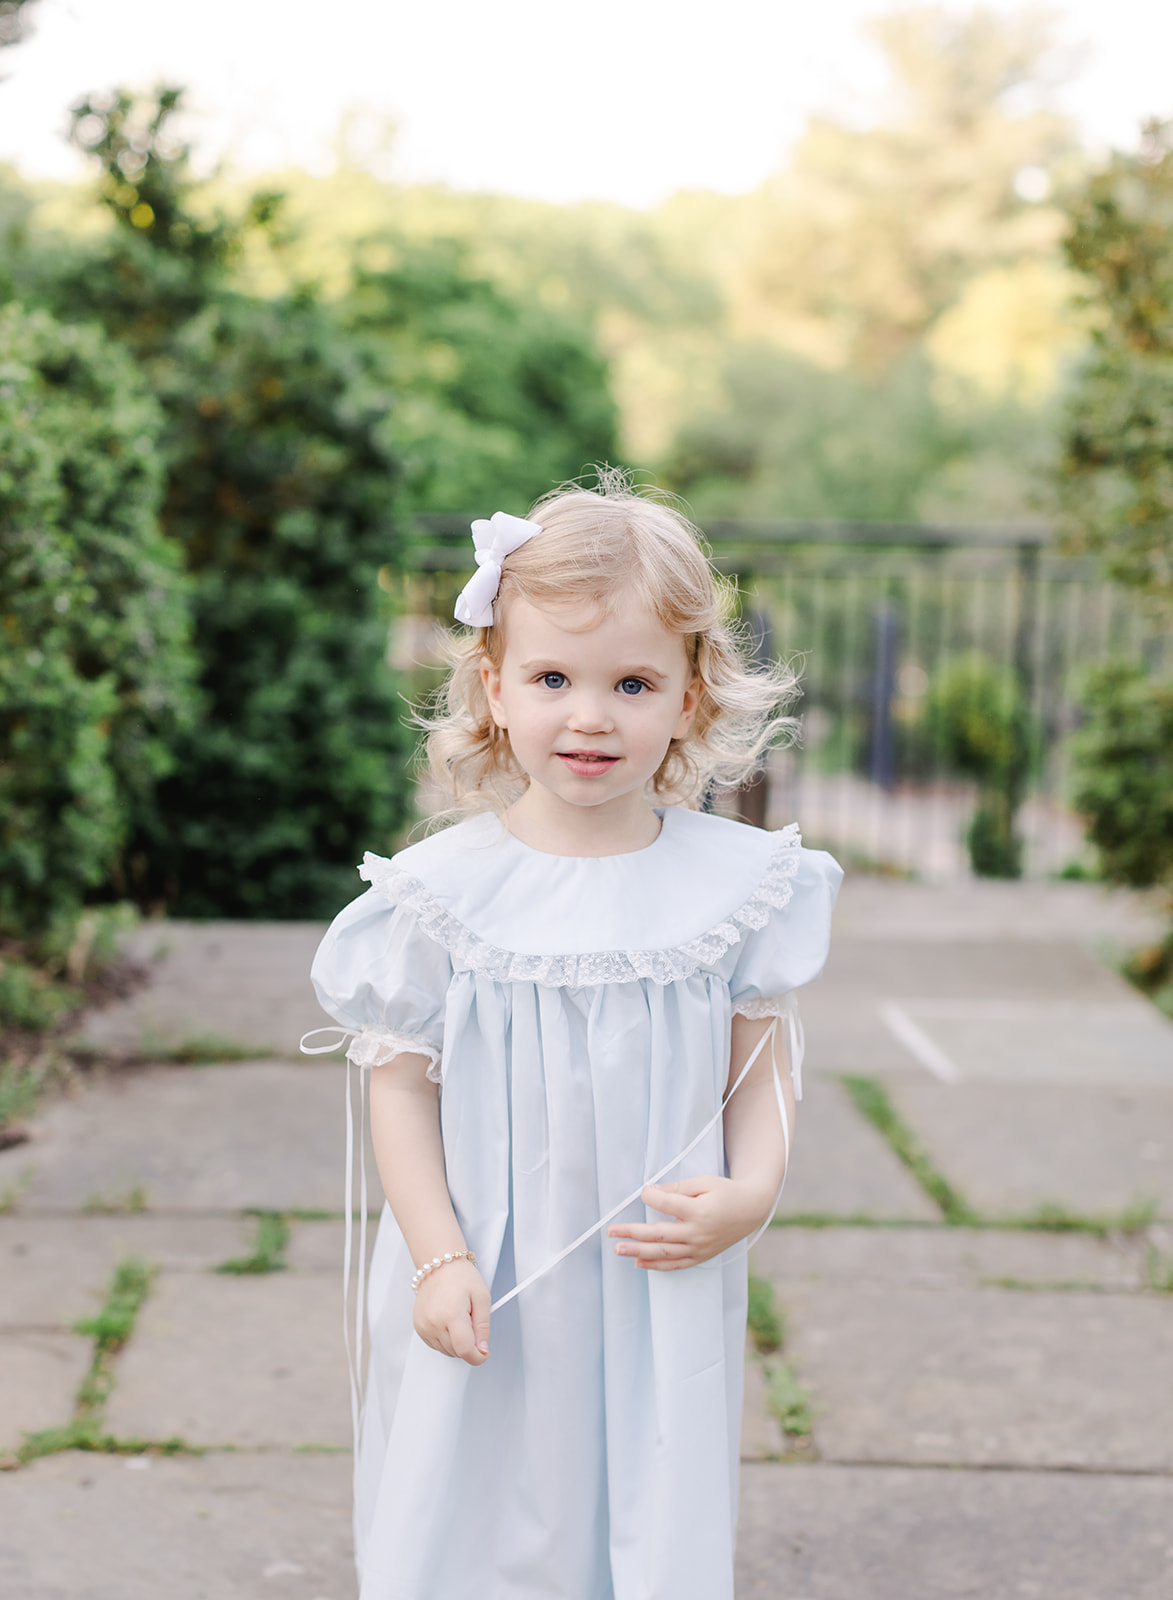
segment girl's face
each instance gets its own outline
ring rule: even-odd
[[[696,711],[697,692],[682,636],[669,630],[643,605],[630,605],[605,615],[592,605],[569,604],[539,608],[516,596],[505,603],[505,653],[500,669],[481,667],[493,720],[508,732],[514,756],[533,784],[570,807],[593,807],[642,800],[644,788],[665,758],[671,739],[686,736]]]

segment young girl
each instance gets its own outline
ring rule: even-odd
[[[352,1035],[348,1057],[370,1071],[371,1134],[386,1200],[369,1278],[370,1367],[356,1463],[356,1536],[362,1600],[732,1600],[746,1294],[745,1240],[769,1220],[784,1173],[799,1075],[797,1019],[788,1028],[794,1089],[777,1074],[789,992],[821,972],[841,870],[827,854],[803,850],[794,826],[774,835],[693,809],[711,782],[744,778],[779,725],[774,713],[791,686],[784,673],[748,670],[724,617],[723,594],[687,522],[610,477],[599,492],[566,489],[537,504],[528,522],[501,514],[474,526],[478,570],[455,608],[468,626],[429,739],[429,764],[466,819],[360,871],[372,887],[335,919],[312,968],[320,1002]]]

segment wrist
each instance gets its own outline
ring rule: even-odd
[[[773,1205],[777,1193],[780,1177],[776,1183],[770,1175],[753,1174],[745,1176],[731,1178],[741,1195],[746,1211],[763,1218]]]
[[[422,1287],[433,1275],[456,1262],[465,1261],[471,1266],[476,1267],[476,1257],[474,1252],[465,1248],[460,1248],[436,1255],[418,1264],[411,1280],[411,1286],[414,1293],[418,1293]]]

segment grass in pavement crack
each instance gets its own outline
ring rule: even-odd
[[[980,1219],[961,1195],[934,1166],[932,1159],[894,1107],[884,1087],[874,1078],[844,1074],[842,1081],[858,1111],[873,1125],[928,1195],[938,1206],[945,1221],[953,1226],[979,1226]]]
[[[155,1442],[116,1439],[105,1431],[104,1410],[114,1384],[114,1360],[132,1335],[139,1311],[150,1290],[155,1270],[139,1257],[128,1257],[116,1266],[103,1304],[95,1316],[76,1321],[73,1330],[94,1339],[90,1366],[79,1388],[72,1419],[64,1426],[27,1434],[15,1457],[21,1463],[67,1450],[85,1450],[124,1454],[187,1452],[188,1448],[180,1439]]]
[[[751,1274],[749,1278],[748,1329],[767,1380],[766,1408],[778,1421],[787,1438],[796,1441],[809,1439],[813,1426],[809,1392],[781,1354],[785,1339],[785,1319],[776,1303],[773,1288],[769,1281]]]
[[[748,1329],[756,1350],[762,1354],[770,1354],[779,1350],[784,1342],[784,1325],[781,1312],[776,1305],[772,1285],[766,1280],[750,1273],[748,1285],[748,1310],[747,1321]]]
[[[253,1250],[248,1256],[226,1260],[214,1269],[217,1273],[237,1275],[259,1275],[286,1270],[287,1264],[284,1257],[289,1231],[286,1217],[279,1212],[256,1210],[248,1213],[256,1219],[256,1229]]]
[[[995,1219],[991,1225],[1008,1230],[1062,1233],[1082,1233],[1105,1239],[1113,1234],[1132,1235],[1143,1232],[1154,1219],[1158,1202],[1149,1196],[1138,1196],[1118,1212],[1085,1214],[1074,1212],[1058,1203],[1043,1203],[1034,1210],[1019,1216]]]
[[[767,1408],[780,1424],[784,1434],[791,1439],[809,1438],[812,1433],[813,1425],[809,1391],[799,1380],[791,1367],[783,1360],[774,1360],[768,1364]]]

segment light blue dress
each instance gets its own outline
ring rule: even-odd
[[[409,1049],[425,1054],[441,1087],[441,1119],[448,1185],[465,1236],[497,1300],[686,1147],[719,1109],[729,1070],[731,1015],[781,1015],[783,997],[821,972],[841,870],[827,854],[802,849],[795,827],[771,834],[711,815],[668,807],[656,842],[634,853],[598,858],[553,857],[518,842],[494,816],[480,816],[420,841],[390,860],[368,855],[362,871],[372,886],[334,921],[314,962],[313,979],[324,1008],[357,1035],[350,1056],[367,1066]],[[411,1261],[389,1209],[383,1210],[369,1281],[370,1367],[355,1479],[356,1541],[362,1600],[732,1600],[746,1297],[745,1253],[685,1271],[650,1273],[613,1254],[613,1242],[598,1233],[493,1316],[490,1360],[477,1369],[429,1349],[412,1331]],[[725,1170],[720,1120],[667,1180]],[[663,1220],[635,1203],[626,1220]]]

